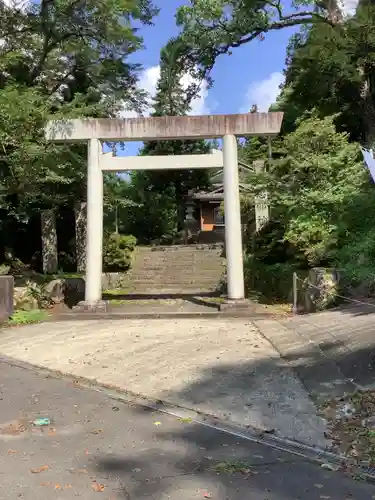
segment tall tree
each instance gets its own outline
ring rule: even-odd
[[[359,7],[355,16],[336,26],[316,25],[309,30],[305,30],[292,38],[288,48],[285,86],[276,107],[285,112],[285,126],[292,130],[296,119],[305,113],[316,109],[322,117],[336,114],[336,125],[350,134],[351,138],[373,147],[375,140],[375,59],[373,55],[375,50],[375,9],[373,5]],[[313,79],[315,85],[310,85]]]
[[[33,213],[38,213],[42,210],[66,206],[73,208],[75,202],[85,198],[86,161],[87,149],[84,145],[58,146],[44,142],[43,125],[49,118],[108,117],[115,116],[125,103],[128,109],[141,110],[146,103],[145,93],[138,89],[137,82],[140,65],[129,62],[129,57],[142,47],[142,40],[137,31],[140,24],[150,24],[157,11],[150,0],[42,0],[38,2],[0,3],[0,188],[0,203],[2,224],[15,219],[27,221]]]
[[[191,94],[184,89],[181,81],[184,70],[184,59],[182,55],[180,41],[172,39],[161,52],[160,65],[160,76],[157,87],[152,116],[184,115],[188,114],[191,108],[191,99],[195,92]],[[207,187],[209,180],[208,171],[200,170],[186,170],[147,172],[142,174],[148,181],[153,190],[159,192],[167,192],[171,189],[174,194],[175,204],[177,211],[177,230],[182,229],[184,221],[185,198],[191,188]],[[149,156],[156,155],[166,155],[199,154],[208,153],[210,149],[209,143],[203,140],[182,140],[178,141],[152,141],[145,144],[140,154]]]
[[[43,127],[45,120],[52,117],[114,116],[125,101],[129,109],[141,109],[145,102],[145,95],[136,86],[140,65],[129,63],[129,56],[142,46],[142,40],[137,34],[136,23],[150,23],[156,11],[150,0],[102,0],[98,1],[76,0],[43,0],[38,3],[23,3],[21,8],[0,3],[0,98],[5,103],[0,112],[3,123],[1,168],[3,182],[7,185],[8,197],[17,193],[18,203],[13,195],[14,206],[21,203],[22,193],[29,193],[25,201],[29,206],[32,199],[34,206],[53,205],[84,197],[85,181],[86,148],[78,145],[58,148],[44,144]],[[14,134],[16,128],[30,132],[30,134]],[[28,156],[28,161],[19,161],[20,152]],[[54,151],[50,157],[47,151]]]

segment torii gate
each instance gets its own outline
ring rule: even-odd
[[[103,309],[102,292],[103,195],[103,171],[121,171],[151,169],[183,169],[224,167],[224,177],[225,239],[227,264],[228,296],[229,301],[240,301],[245,299],[239,189],[237,144],[236,136],[274,136],[279,133],[284,113],[273,112],[271,113],[255,113],[227,115],[154,117],[125,119],[91,119],[57,120],[48,122],[45,132],[47,140],[55,142],[88,142],[88,148],[86,274],[85,301],[81,304],[85,310]],[[102,142],[202,139],[223,138],[223,152],[201,155],[160,156],[144,157],[114,157],[110,154],[102,154]]]

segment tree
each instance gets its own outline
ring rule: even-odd
[[[85,92],[88,102],[99,101],[115,110],[122,99],[138,110],[142,103],[138,100],[140,94],[136,87],[139,65],[129,63],[128,57],[142,46],[142,39],[137,35],[135,25],[139,22],[149,24],[157,11],[149,0],[64,0],[43,0],[37,3],[29,2],[24,9],[9,7],[2,3],[0,9],[0,36],[3,41],[1,46],[3,82],[11,80],[30,86],[39,86],[49,95],[54,95],[57,99],[71,100],[76,93]]]
[[[261,177],[255,177],[253,182],[255,193],[267,188],[270,202],[274,208],[273,213],[284,227],[283,241],[294,248],[294,258],[310,265],[323,265],[333,260],[337,249],[344,241],[346,233],[352,230],[352,223],[343,215],[352,210],[359,210],[353,204],[359,197],[368,184],[368,175],[362,164],[358,144],[349,142],[348,134],[335,132],[334,117],[319,118],[313,115],[299,123],[295,131],[284,138],[285,157],[271,163],[269,172]],[[371,197],[375,200],[375,192]],[[356,224],[361,223],[357,219]]]
[[[190,111],[191,95],[187,94],[181,83],[181,79],[183,75],[183,59],[179,55],[181,47],[179,40],[171,40],[161,52],[160,65],[160,76],[157,88],[152,116],[185,115]],[[140,174],[150,186],[152,191],[161,193],[173,192],[177,214],[177,230],[181,230],[184,224],[185,198],[191,188],[207,187],[209,180],[208,171],[200,170],[186,170],[147,172]],[[182,140],[178,141],[152,141],[145,144],[140,153],[145,156],[162,155],[201,154],[210,152],[210,145],[204,140]]]
[[[336,114],[336,126],[350,134],[352,139],[371,146],[375,139],[374,73],[375,25],[375,10],[373,5],[358,7],[356,16],[336,26],[317,25],[292,37],[287,53],[286,83],[277,104],[272,108],[284,111],[285,115],[283,131],[292,131],[295,127],[296,119],[314,109],[318,111],[321,117]],[[315,85],[310,85],[313,78]]]
[[[99,0],[43,0],[20,6],[0,4],[0,118],[1,127],[0,136],[0,173],[2,220],[3,224],[14,219],[26,221],[34,214],[46,209],[68,207],[72,209],[76,202],[85,198],[86,161],[87,149],[85,145],[59,146],[44,142],[43,126],[49,118],[108,117],[115,116],[125,103],[128,109],[141,110],[145,104],[145,95],[136,85],[140,66],[129,62],[129,57],[142,46],[142,39],[138,36],[136,25],[140,23],[150,24],[157,11],[150,0]]]
[[[255,39],[263,39],[266,33],[294,26],[324,23],[334,24],[341,20],[342,16],[337,2],[320,1],[309,4],[302,0],[293,3],[292,11],[279,0],[275,2],[268,1],[240,0],[191,0],[189,6],[185,5],[179,8],[176,16],[177,24],[182,30],[182,38],[187,48],[188,58],[192,61],[191,66],[197,71],[197,66],[202,77],[207,77],[219,56],[223,54],[231,54],[232,49],[246,44]]]

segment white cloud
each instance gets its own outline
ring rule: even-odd
[[[267,78],[263,80],[251,83],[246,94],[244,106],[241,108],[241,112],[248,113],[253,104],[257,104],[259,112],[267,112],[271,104],[273,104],[280,92],[280,86],[284,80],[284,75],[280,72],[274,72]]]
[[[147,92],[149,96],[147,109],[143,115],[147,116],[151,114],[153,107],[153,100],[155,96],[157,83],[160,77],[160,66],[153,66],[143,71],[140,77],[139,83],[139,87]],[[192,101],[190,115],[195,115],[208,114],[209,110],[206,101],[208,93],[207,85],[204,81],[200,90],[199,96]],[[184,89],[187,89],[190,84],[194,82],[191,76],[186,74],[181,77],[181,84]],[[121,113],[121,117],[126,118],[138,117],[137,112],[125,110]]]
[[[10,7],[23,10],[25,8],[26,8],[29,3],[29,0],[0,0],[0,3],[2,3],[7,6]]]
[[[352,16],[355,14],[357,6],[358,6],[358,0],[338,0],[338,5],[343,14],[347,16]]]

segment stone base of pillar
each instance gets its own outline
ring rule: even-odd
[[[220,304],[220,312],[229,314],[231,315],[236,314],[243,315],[247,316],[254,312],[254,304],[250,300],[246,299],[227,299],[224,303]]]
[[[79,302],[76,306],[72,307],[75,312],[100,313],[104,313],[108,312],[108,301],[98,300],[100,301],[83,301]]]

